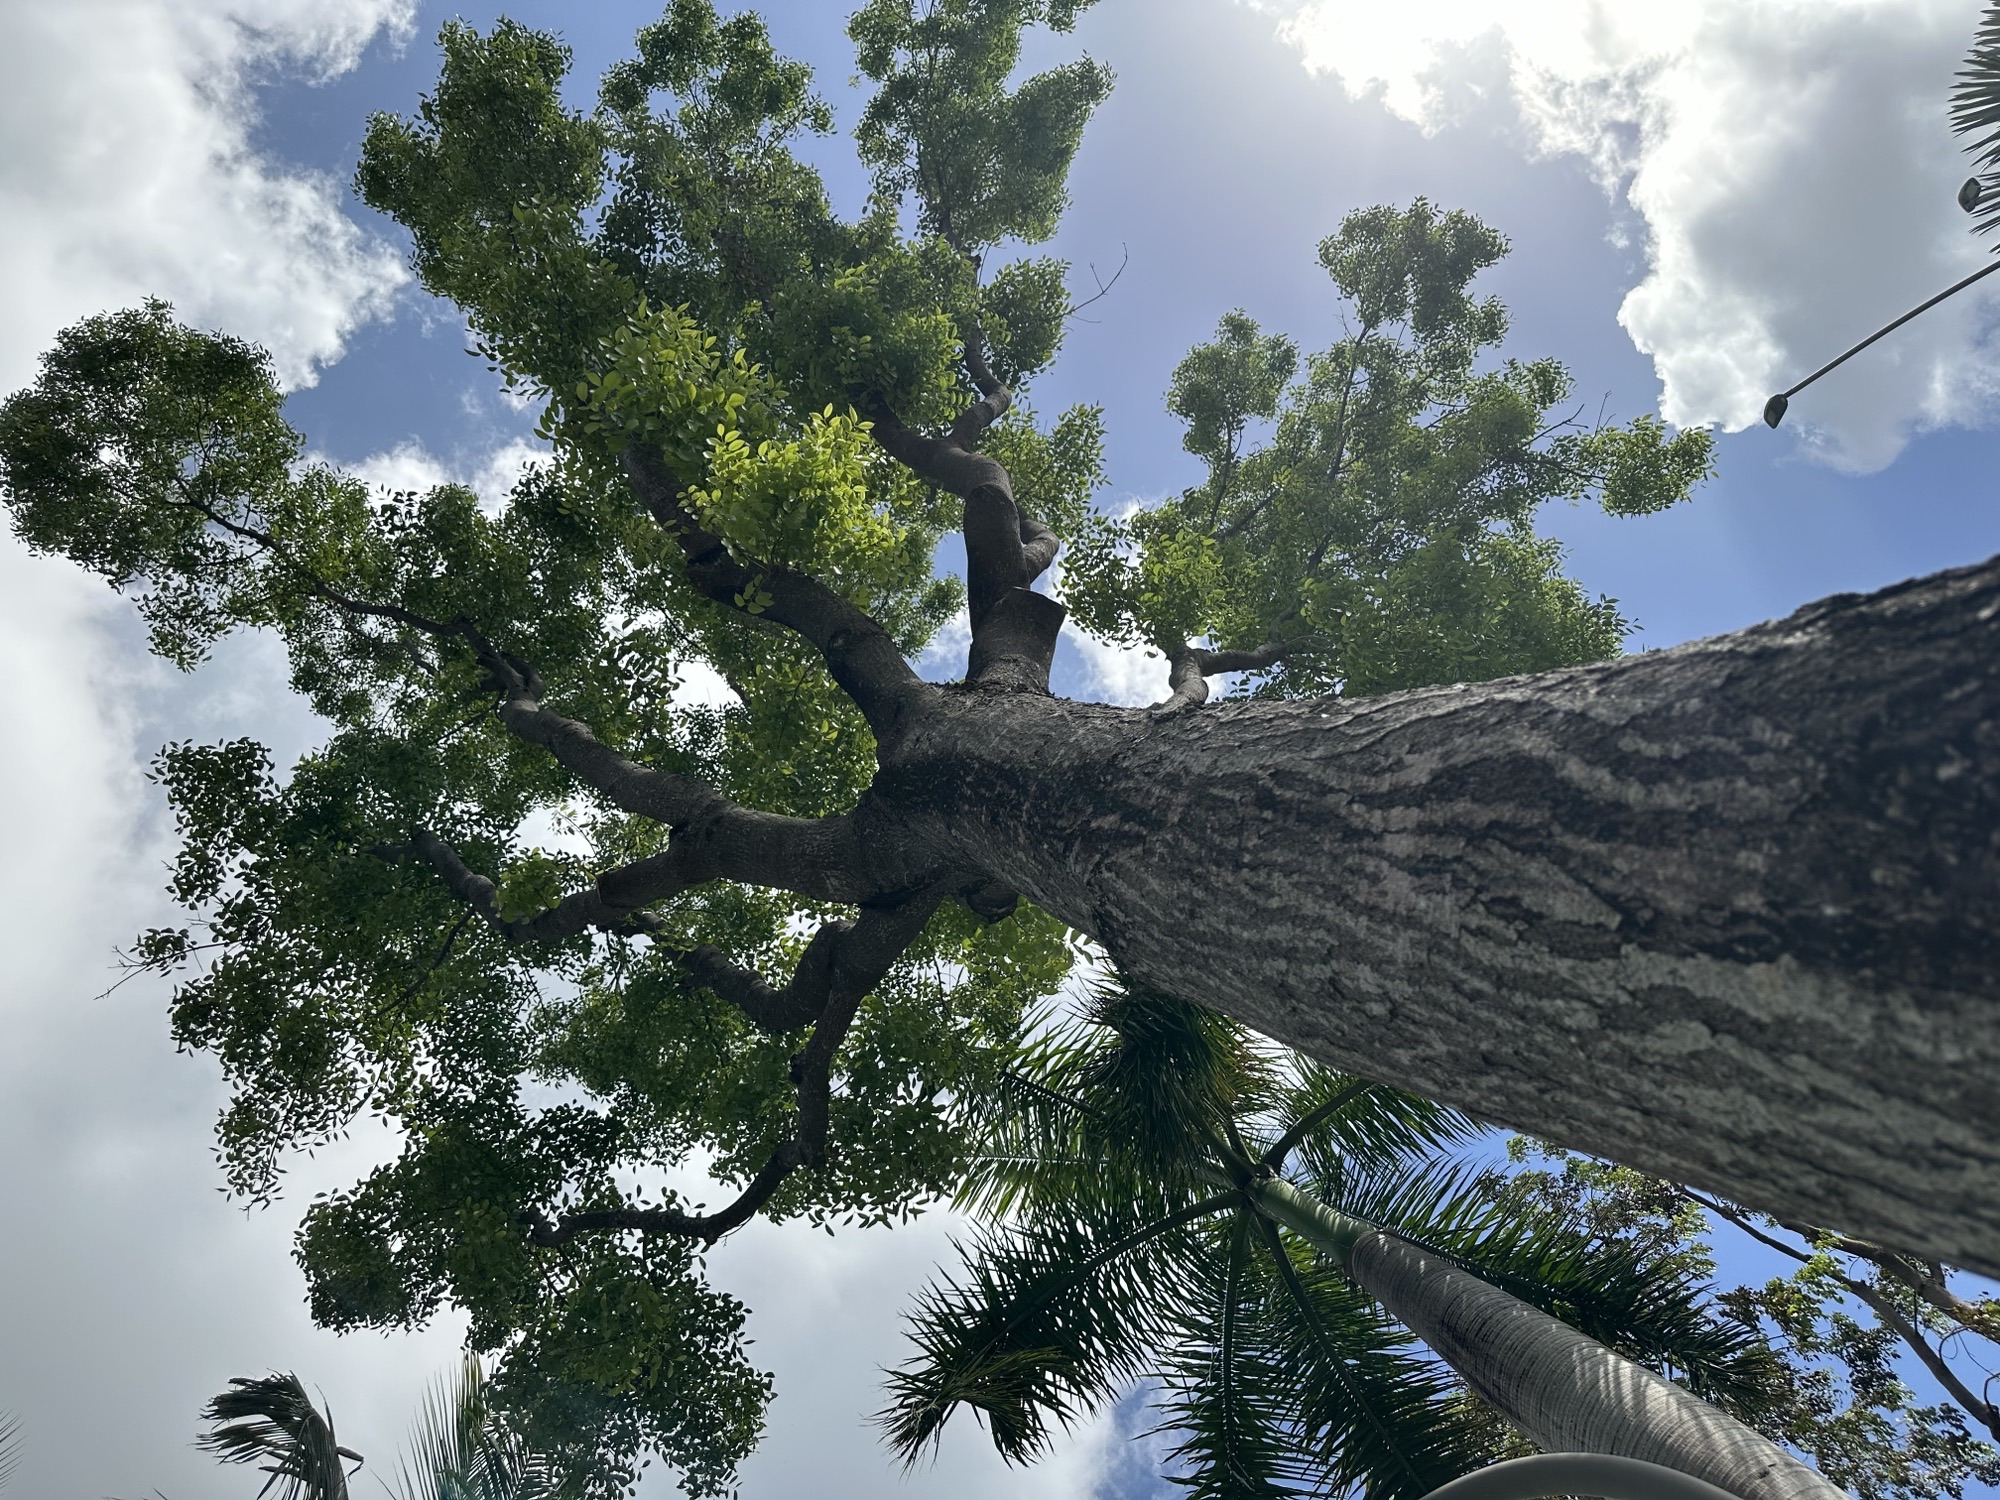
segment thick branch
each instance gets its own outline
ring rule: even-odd
[[[931,484],[964,500],[963,531],[967,554],[968,605],[975,635],[989,610],[1007,589],[1026,588],[1034,577],[1023,544],[1023,525],[1006,468],[996,459],[959,443],[954,434],[935,439],[912,430],[887,404],[878,402],[870,413],[874,439],[886,452]],[[988,405],[988,397],[975,405],[975,412]]]
[[[721,539],[705,531],[682,503],[683,486],[657,456],[634,445],[624,452],[622,464],[635,493],[651,515],[675,537],[683,553],[689,582],[707,597],[737,609],[754,592],[769,597],[757,617],[796,632],[818,649],[835,681],[858,707],[881,745],[891,745],[934,690],[915,673],[885,629],[866,612],[818,580],[789,568],[748,566],[733,557]]]
[[[1273,642],[1252,650],[1211,650],[1188,645],[1170,658],[1170,697],[1152,706],[1153,713],[1170,714],[1204,704],[1209,694],[1206,676],[1231,672],[1267,670],[1293,655],[1324,648],[1326,643],[1321,638],[1312,637],[1283,642]]]
[[[736,964],[721,948],[705,943],[682,955],[681,964],[691,977],[740,1010],[760,1030],[777,1035],[809,1024],[822,1015],[830,993],[832,967],[840,941],[851,933],[855,924],[847,920],[822,924],[799,959],[791,980],[781,988],[772,986],[752,969]]]
[[[1960,1406],[1984,1424],[1993,1438],[2000,1439],[2000,1408],[1973,1393],[1938,1351],[1929,1344],[1919,1329],[1876,1288],[1858,1279],[1841,1277],[1842,1284],[1856,1297],[1863,1302],[1914,1351],[1930,1372]]]
[[[501,722],[517,736],[548,751],[558,763],[621,809],[668,825],[674,832],[668,852],[599,876],[599,890],[610,904],[631,911],[708,880],[726,878],[831,900],[858,902],[876,897],[885,885],[871,875],[851,818],[802,819],[742,808],[699,780],[643,767],[599,742],[586,725],[550,711],[539,700],[540,683],[524,666],[486,648],[492,659],[487,663],[506,695],[500,709]]]
[[[465,641],[503,696],[498,717],[510,733],[545,750],[570,773],[621,809],[668,825],[676,833],[671,851],[599,876],[597,891],[579,894],[525,923],[500,921],[490,881],[471,872],[445,844],[420,831],[412,845],[442,871],[458,897],[511,938],[530,941],[566,937],[593,926],[613,930],[632,927],[630,912],[711,879],[728,878],[831,900],[865,902],[895,883],[868,878],[850,819],[809,820],[763,813],[736,805],[702,781],[645,767],[602,744],[586,725],[545,708],[542,684],[533,666],[499,649],[463,615],[443,622],[399,606],[373,603],[344,594],[289,557],[275,537],[197,505],[214,524],[270,552],[320,598],[346,614],[386,620],[437,638]],[[794,577],[782,586],[797,618],[818,626],[830,652],[849,662],[856,683],[842,682],[852,695],[862,678],[885,687],[878,709],[895,697],[899,713],[925,688],[877,624],[813,580]]]

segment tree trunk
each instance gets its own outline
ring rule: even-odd
[[[1768,1439],[1713,1406],[1556,1319],[1394,1235],[1341,1214],[1278,1178],[1249,1188],[1261,1211],[1330,1256],[1514,1427],[1544,1451],[1609,1454],[1656,1463],[1709,1482],[1746,1500],[1848,1500],[1842,1490]]]
[[[1168,716],[1018,693],[952,692],[898,737],[859,818],[911,854],[983,871],[1094,938],[1137,980],[1222,1011],[1333,1065],[1765,1210],[2000,1273],[2000,684],[2000,561],[1861,596],[1836,596],[1771,625],[1584,668],[1357,700],[1227,702]]]

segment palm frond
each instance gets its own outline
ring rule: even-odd
[[[1329,1494],[1364,1485],[1372,1500],[1416,1500],[1439,1486],[1490,1461],[1490,1430],[1460,1397],[1460,1383],[1414,1337],[1341,1272],[1302,1253],[1295,1261],[1293,1245],[1268,1221],[1256,1221],[1266,1252],[1258,1264],[1268,1269],[1268,1305],[1261,1322],[1271,1337],[1264,1363],[1282,1372],[1290,1385],[1309,1473]]]
[[[1064,1052],[1040,1046],[1028,1052],[987,1090],[962,1102],[961,1109],[973,1149],[954,1199],[955,1207],[990,1219],[1034,1211],[1037,1205],[1053,1202],[1079,1204],[1092,1197],[1105,1201],[1127,1200],[1144,1191],[1146,1179],[1107,1142],[1107,1132],[1088,1107],[1062,1089]]]
[[[230,1463],[257,1463],[268,1477],[259,1497],[276,1493],[278,1500],[348,1500],[346,1461],[360,1465],[361,1455],[338,1445],[330,1414],[323,1414],[313,1403],[295,1374],[277,1372],[265,1378],[232,1378],[229,1389],[212,1398],[201,1415],[214,1426],[196,1442],[198,1447]]]
[[[1273,1150],[1284,1153],[1270,1164],[1279,1168],[1295,1149],[1305,1170],[1316,1176],[1333,1176],[1344,1162],[1372,1168],[1435,1155],[1442,1149],[1475,1136],[1481,1128],[1459,1111],[1395,1088],[1304,1061],[1296,1083],[1285,1091],[1280,1107],[1291,1123]]]
[[[1158,1214],[1135,1213],[1134,1206],[1087,1220],[1051,1219],[989,1235],[967,1255],[965,1279],[927,1288],[908,1322],[918,1355],[888,1376],[890,1403],[878,1418],[892,1447],[909,1463],[937,1441],[955,1409],[968,1406],[987,1423],[995,1449],[1010,1463],[1026,1462],[1048,1445],[1052,1423],[1066,1426],[1107,1402],[1154,1363],[1153,1354],[1177,1310],[1194,1246],[1186,1227],[1237,1202],[1230,1193]]]
[[[560,1478],[551,1459],[532,1451],[499,1420],[490,1402],[485,1373],[477,1357],[467,1354],[457,1373],[442,1377],[427,1394],[412,1433],[412,1452],[400,1463],[395,1500],[550,1500],[559,1493]]]
[[[22,1430],[21,1419],[15,1414],[0,1412],[0,1489],[8,1484],[19,1465],[22,1442]]]
[[[1169,1393],[1159,1401],[1168,1418],[1161,1426],[1183,1435],[1168,1457],[1182,1471],[1171,1477],[1195,1500],[1285,1500],[1312,1490],[1311,1476],[1300,1474],[1302,1454],[1283,1371],[1272,1366],[1258,1320],[1262,1307],[1251,1262],[1257,1233],[1248,1213],[1239,1213],[1224,1227],[1216,1245],[1221,1253],[1195,1259],[1188,1303],[1200,1309],[1194,1337],[1174,1351],[1161,1371]]]
[[[1964,148],[1973,155],[1979,172],[1979,193],[1972,193],[1970,184],[1961,199],[1974,213],[1976,228],[1985,233],[2000,225],[2000,3],[1989,3],[1975,33],[1973,45],[1958,73],[1951,101],[1951,122],[1954,132],[1975,137]]]
[[[1113,977],[1093,991],[1086,1016],[1101,1037],[1078,1069],[1079,1092],[1121,1146],[1152,1167],[1178,1170],[1184,1166],[1192,1143],[1220,1138],[1235,1115],[1268,1102],[1277,1084],[1276,1071],[1245,1028],[1214,1012]]]

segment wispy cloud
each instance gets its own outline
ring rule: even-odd
[[[457,456],[450,460],[439,457],[413,439],[353,462],[334,465],[378,491],[390,493],[422,493],[446,483],[461,484],[473,490],[488,509],[502,506],[516,485],[532,470],[545,466],[552,458],[546,445],[517,437],[485,453]]]

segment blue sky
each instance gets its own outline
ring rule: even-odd
[[[1031,395],[1042,411],[1098,401],[1109,422],[1110,504],[1158,497],[1195,477],[1161,397],[1174,362],[1234,306],[1316,348],[1334,336],[1338,312],[1312,251],[1349,208],[1421,195],[1486,217],[1515,247],[1486,283],[1513,309],[1512,353],[1564,359],[1591,407],[1717,424],[1719,476],[1681,510],[1632,522],[1561,508],[1548,515],[1586,586],[1617,598],[1653,648],[2000,551],[1992,465],[2000,392],[1995,305],[1980,292],[1939,310],[1800,397],[1780,433],[1753,422],[1764,396],[1981,261],[1951,198],[1963,171],[1944,123],[1944,92],[1980,9],[1972,0],[1681,0],[1641,8],[1598,1],[1102,0],[1073,37],[1037,45],[1046,57],[1088,48],[1120,81],[1086,138],[1058,242],[1080,291],[1124,263],[1116,288],[1072,327],[1062,360]],[[132,983],[105,999],[115,945],[167,916],[160,887],[167,832],[142,767],[164,739],[252,733],[291,753],[313,738],[268,648],[239,641],[190,680],[148,662],[125,610],[96,586],[0,540],[0,665],[12,704],[0,748],[0,922],[12,962],[0,995],[0,1194],[18,1231],[0,1238],[0,1405],[28,1418],[22,1495],[228,1494],[233,1480],[185,1449],[196,1404],[229,1375],[284,1365],[325,1387],[348,1442],[387,1459],[423,1382],[449,1361],[457,1330],[338,1341],[307,1327],[288,1250],[292,1208],[248,1216],[218,1197],[206,1136],[220,1094],[210,1064],[171,1052],[158,988]],[[408,284],[396,234],[344,192],[367,112],[410,109],[433,75],[440,6],[397,0],[12,0],[0,31],[0,391],[23,384],[53,331],[81,316],[158,293],[194,320],[267,341],[294,387],[290,415],[320,454],[387,483],[452,476],[500,487],[527,454],[532,417],[503,402],[451,314]],[[756,1225],[717,1250],[715,1275],[755,1306],[758,1353],[780,1374],[770,1442],[746,1473],[746,1493],[1046,1495],[1143,1494],[1146,1456],[1100,1422],[1034,1474],[1010,1474],[961,1431],[933,1471],[899,1482],[857,1418],[875,1404],[873,1369],[896,1358],[895,1309],[950,1248],[936,1216],[912,1230],[831,1240]],[[813,62],[843,124],[858,112],[840,6],[782,0],[765,8],[780,48]],[[580,103],[650,10],[543,2],[507,10],[574,45]],[[1059,690],[1134,702],[1160,695],[1158,665],[1072,639],[1060,659]],[[292,1203],[364,1170],[378,1144],[360,1137],[297,1169]],[[819,153],[837,202],[858,206],[866,185],[837,135]]]

